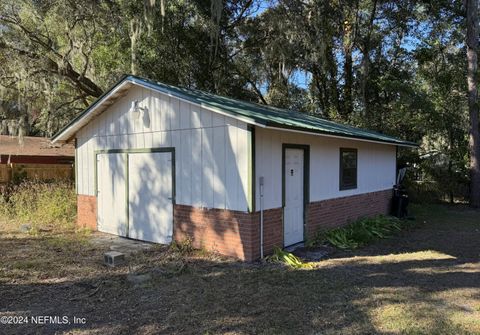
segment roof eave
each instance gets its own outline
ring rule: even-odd
[[[233,112],[228,111],[224,109],[213,107],[209,105],[194,100],[183,94],[177,92],[173,93],[168,88],[164,88],[151,83],[140,78],[135,76],[128,76],[129,80],[134,84],[159,92],[197,106],[223,115],[228,116],[249,124],[262,127],[266,127],[266,123],[262,120],[251,118],[237,114]]]
[[[399,141],[391,140],[393,141],[385,140],[375,139],[364,136],[347,135],[345,134],[329,132],[307,128],[296,127],[292,126],[288,126],[281,124],[277,124],[271,122],[267,124],[266,128],[279,130],[282,131],[289,131],[308,134],[335,138],[355,140],[367,142],[377,143],[387,145],[393,145],[398,146],[415,148],[419,147],[419,144],[413,142],[405,141],[397,140]]]
[[[60,130],[52,137],[51,142],[54,143],[61,142],[65,142],[71,139],[84,125],[78,123],[84,120],[89,116],[110,97],[124,84],[128,81],[129,75],[125,75],[114,84],[99,97],[88,107],[81,113],[69,122],[65,127]]]
[[[161,86],[136,76],[128,75],[124,75],[120,80],[113,85],[93,103],[80,114],[70,122],[51,139],[52,143],[61,142],[65,142],[73,138],[75,134],[93,119],[104,111],[118,99],[123,96],[132,85],[136,85],[145,88],[164,94],[220,114],[231,117],[251,125],[272,128],[287,131],[299,132],[322,136],[356,140],[407,147],[418,147],[419,144],[394,138],[388,139],[375,138],[374,136],[351,135],[339,132],[332,132],[306,127],[298,127],[281,123],[273,122],[259,118],[245,116],[231,111],[204,103],[200,100],[188,96],[179,92],[170,90],[168,87]]]
[[[52,143],[65,142],[74,137],[76,133],[89,122],[84,121],[90,116],[126,84],[128,83],[156,91],[189,103],[193,104],[211,111],[237,119],[248,124],[264,127],[267,125],[261,120],[254,120],[256,119],[246,117],[201,103],[188,98],[187,96],[177,93],[173,93],[166,88],[160,87],[134,76],[127,75],[123,77],[87,108],[70,122],[62,129],[53,136],[51,140]]]

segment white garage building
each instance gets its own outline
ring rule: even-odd
[[[275,246],[283,247],[302,242],[318,230],[341,225],[358,217],[387,212],[396,175],[396,151],[398,146],[416,146],[416,144],[380,134],[350,127],[304,114],[226,98],[195,90],[175,87],[133,76],[125,76],[101,97],[55,136],[53,142],[75,142],[79,225],[131,238],[161,243],[191,238],[196,246],[246,260],[257,259],[263,250],[267,254]]]

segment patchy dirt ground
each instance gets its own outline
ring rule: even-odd
[[[480,334],[480,212],[461,207],[416,207],[417,225],[392,239],[380,241],[360,250],[334,253],[312,270],[291,270],[275,265],[245,264],[199,252],[193,253],[175,251],[159,246],[131,255],[127,266],[113,269],[104,267],[101,263],[103,253],[109,247],[92,243],[92,236],[85,232],[41,232],[36,236],[18,232],[18,226],[12,223],[0,222],[0,317],[49,316],[68,317],[69,324],[42,324],[0,325],[0,334],[240,334],[451,334]],[[73,316],[84,319],[85,324],[73,324]]]

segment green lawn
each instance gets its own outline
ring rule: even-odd
[[[38,333],[101,334],[152,334],[156,333],[217,334],[431,334],[480,334],[480,212],[461,207],[431,206],[415,206],[414,211],[418,222],[411,230],[400,233],[397,237],[381,241],[356,251],[339,251],[313,269],[291,270],[278,265],[245,264],[203,253],[183,255],[160,246],[131,258],[127,267],[109,270],[101,265],[103,249],[92,245],[88,234],[66,231],[56,235],[51,232],[40,232],[37,237],[18,233],[13,223],[2,223],[0,230],[0,315],[66,315],[86,318],[86,325],[31,326],[0,326],[0,333]],[[133,283],[127,279],[129,273],[146,273],[148,279],[140,283]]]

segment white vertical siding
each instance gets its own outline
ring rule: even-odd
[[[282,207],[282,144],[302,144],[310,146],[310,202],[388,189],[394,185],[396,172],[396,151],[395,146],[360,141],[339,139],[282,131],[257,128],[255,133],[256,145],[256,189],[259,190],[258,180],[260,176],[264,176],[264,201],[265,209]],[[340,191],[339,184],[340,155],[339,151],[341,147],[358,149],[358,162],[357,189]],[[259,208],[259,192],[256,191],[256,208]]]
[[[213,129],[216,129],[213,133],[213,156],[217,158],[213,171],[213,190],[214,194],[213,203],[220,208],[226,208],[226,190],[225,186],[226,182],[226,166],[225,162],[226,150],[226,145],[225,141],[226,135],[225,127],[221,126]]]
[[[213,128],[207,127],[202,127],[202,166],[203,172],[202,177],[202,207],[210,208],[214,207],[213,202],[213,183],[214,165],[215,165],[213,153]],[[204,125],[210,123],[202,123]]]
[[[107,110],[78,132],[78,170],[77,185],[79,194],[94,195],[95,151],[103,149],[135,149],[175,147],[176,171],[176,200],[179,204],[246,211],[249,188],[249,167],[248,132],[246,123],[227,117],[163,94],[134,86],[130,88],[127,95],[120,99]],[[339,139],[275,130],[256,128],[256,188],[260,176],[265,177],[265,208],[276,208],[281,206],[282,194],[282,143],[310,144],[310,201],[314,201],[375,191],[391,188],[395,180],[395,146]],[[358,148],[358,189],[339,191],[339,147]],[[130,109],[135,98],[148,112],[148,119],[143,115],[137,120]],[[256,199],[258,208],[259,194],[257,190]]]
[[[203,173],[196,173],[194,172],[202,170],[203,153],[202,146],[202,132],[201,128],[197,128],[192,130],[192,153],[197,153],[194,155],[192,155],[192,175],[191,179],[192,187],[192,200],[191,204],[196,207],[202,207],[202,185]]]
[[[247,166],[247,169],[237,169],[239,186],[237,188],[237,201],[244,203],[248,208],[248,194],[241,191],[250,189],[249,180],[249,170],[248,172],[249,159],[248,157],[250,153],[248,149],[249,141],[248,135],[247,124],[242,122],[238,122],[237,133],[237,144],[235,152],[235,162],[240,166]]]
[[[192,143],[193,131],[189,129],[187,130],[183,130],[180,132],[181,140],[181,147],[184,149],[178,154],[182,154],[177,157],[181,166],[181,174],[179,177],[179,184],[176,188],[183,190],[179,195],[178,203],[187,204],[192,204],[193,195],[192,186],[192,175],[194,172],[193,168],[194,158],[192,154]]]
[[[218,114],[151,90],[137,87],[132,87],[125,96],[117,101],[98,117],[77,133],[78,143],[78,174],[78,194],[94,195],[95,151],[107,149],[138,149],[168,147],[175,147],[176,171],[176,200],[179,204],[245,211],[248,209],[247,198],[249,188],[248,181],[248,140],[247,125],[240,121]],[[138,121],[130,109],[133,100],[137,100],[148,112],[148,119],[143,114]]]

